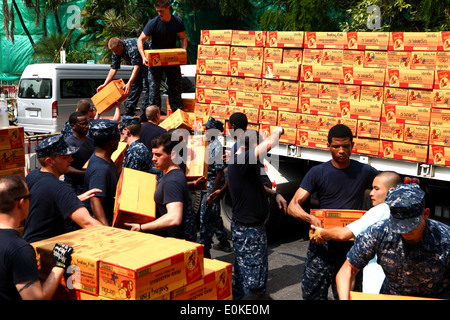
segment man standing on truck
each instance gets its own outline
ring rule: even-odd
[[[137,39],[135,38],[121,40],[116,37],[109,39],[108,48],[113,51],[111,68],[105,81],[102,85],[97,88],[97,92],[104,88],[107,84],[113,80],[121,64],[121,59],[123,59],[133,66],[133,70],[131,75],[124,88],[126,96],[128,96],[124,102],[126,110],[126,115],[134,116],[137,105],[142,92],[144,89],[144,95],[142,101],[142,109],[149,105],[148,85],[148,67],[144,65],[138,49]],[[151,47],[147,42],[143,44],[144,49],[149,49]]]
[[[302,207],[312,193],[317,193],[320,209],[354,209],[359,210],[363,209],[365,190],[370,189],[374,178],[379,172],[369,165],[350,159],[351,152],[354,144],[352,131],[346,126],[339,123],[330,129],[328,135],[328,146],[332,156],[331,160],[313,167],[309,170],[288,206],[288,213],[295,218],[315,226],[323,227],[320,220],[306,212]],[[324,244],[317,244],[310,241],[302,279],[302,291],[304,300],[328,299],[328,287],[332,286],[334,298],[338,299],[335,282],[335,275],[345,260],[345,256],[352,244],[351,242],[340,242],[330,241]]]
[[[170,7],[167,0],[155,0],[154,5],[157,12],[158,16],[150,20],[145,26],[140,36],[137,41],[137,45],[145,67],[150,65],[145,55],[146,46],[148,37],[152,37],[151,49],[168,49],[176,47],[177,37],[179,37],[181,48],[187,50],[187,41],[184,24],[181,18],[175,16],[170,13]],[[150,85],[149,90],[149,96],[150,104],[154,104],[161,108],[161,104],[160,87],[163,74],[164,72],[167,78],[169,103],[172,110],[182,109],[182,100],[181,96],[182,90],[182,79],[180,65],[167,66],[149,67],[148,81]]]

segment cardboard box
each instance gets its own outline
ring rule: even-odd
[[[223,122],[229,118],[230,106],[219,104],[210,104],[209,107],[209,117],[212,117]]]
[[[256,92],[234,91],[228,91],[228,95],[229,97],[227,105],[236,106],[254,108],[261,108],[263,103],[262,98],[262,94]]]
[[[305,31],[267,31],[267,37],[266,46],[270,47],[291,48],[303,48],[304,41],[304,37]]]
[[[450,50],[450,32],[448,31],[442,31],[441,34],[441,40],[440,44],[438,48],[438,51],[446,51]]]
[[[364,293],[360,292],[350,291],[351,300],[440,300],[438,299],[426,298],[420,297],[404,296],[396,295],[380,294]]]
[[[435,127],[435,126],[440,127],[450,127],[450,109],[433,108],[431,109],[430,120],[430,126]]]
[[[356,101],[360,101],[361,89],[362,88],[358,85],[349,85],[339,84],[339,92],[338,99],[341,100]]]
[[[285,63],[297,63],[301,64],[303,60],[303,49],[289,49],[285,48],[287,49],[283,49],[283,53],[282,62]]]
[[[25,149],[22,145],[22,147],[13,149],[10,149],[0,150],[0,156],[2,160],[0,164],[0,170],[5,170],[17,168],[21,168],[25,167]]]
[[[53,267],[53,262],[51,256],[53,248],[56,243],[69,245],[73,247],[72,260],[71,262],[73,274],[66,282],[68,286],[80,291],[96,295],[99,295],[98,268],[99,260],[105,257],[127,251],[162,239],[161,237],[154,235],[129,231],[121,229],[104,226],[96,226],[88,228],[82,229],[47,239],[31,243],[36,252],[37,260],[42,275],[47,276]]]
[[[280,126],[284,128],[297,128],[298,118],[298,113],[294,112],[278,111],[278,118],[277,125]]]
[[[418,107],[410,106],[392,105],[384,104],[382,109],[381,118],[381,122],[392,122],[413,124],[422,125],[429,125],[431,112],[431,108],[427,107]]]
[[[381,114],[382,108],[382,104],[378,102],[369,102],[345,101],[341,100],[340,103],[341,116],[344,118],[348,117],[348,118],[365,120],[380,121]]]
[[[218,104],[225,104],[229,102],[229,95],[227,90],[220,90],[204,88],[197,88],[196,91],[196,101],[197,103]]]
[[[385,51],[379,51],[373,50],[375,51],[370,51],[366,50],[364,54],[364,58],[363,67],[368,68],[380,68],[385,69],[387,65],[387,52]]]
[[[408,99],[409,89],[402,88],[398,88],[384,87],[384,96],[383,101],[385,104],[408,105]]]
[[[196,101],[195,98],[182,98],[182,110],[187,113],[193,113],[195,108]],[[170,105],[168,96],[167,98],[166,102],[167,114],[168,115],[170,116],[173,112]]]
[[[264,62],[263,78],[273,79],[292,80],[297,81],[299,80],[300,66],[298,63],[282,63]]]
[[[450,69],[450,52],[446,51],[448,52],[436,52],[436,70],[446,70]]]
[[[450,146],[450,127],[446,126],[448,127],[431,126],[430,129],[429,144],[431,145],[446,146]]]
[[[234,61],[230,61],[230,76],[248,77],[261,78],[263,64],[262,62],[254,61],[244,61],[232,60]]]
[[[339,116],[333,117],[335,116],[326,116],[318,115],[317,118],[317,130],[320,131],[324,131],[328,133],[331,128],[335,125],[338,124],[343,124],[347,126],[352,132],[353,136],[356,136],[357,132],[357,127],[358,121],[357,119],[345,118]]]
[[[0,170],[0,177],[6,176],[17,175],[22,177],[25,178],[25,167],[20,167],[11,169]]]
[[[200,74],[196,74],[196,88],[205,88],[219,90],[228,90],[228,86],[230,77],[226,76],[214,75]]]
[[[393,51],[437,51],[439,46],[442,45],[442,40],[441,36],[439,32],[391,32],[388,50]]]
[[[203,45],[199,44],[197,48],[197,59],[205,59],[224,60],[228,60],[230,57],[230,47],[228,46],[216,45]]]
[[[343,50],[331,49],[323,49],[322,59],[321,61],[321,65],[326,66],[342,66],[343,60]]]
[[[429,148],[429,150],[428,163],[436,165],[441,165],[446,166],[450,165],[450,147],[441,146],[437,146],[431,145]]]
[[[342,66],[345,67],[363,67],[364,59],[364,51],[354,50],[344,50],[343,53],[343,57]]]
[[[344,47],[344,49],[356,50],[387,50],[389,43],[389,32],[346,32],[347,39],[347,43]]]
[[[302,64],[307,65],[322,65],[323,49],[303,49],[303,55]]]
[[[435,74],[434,70],[419,70],[397,69],[386,69],[386,77],[384,85],[391,87],[411,88],[428,89],[433,89]]]
[[[299,113],[298,116],[297,128],[299,129],[306,130],[310,130],[314,131],[317,130],[317,121],[318,115],[308,114]]]
[[[305,32],[304,48],[315,48],[338,49],[344,49],[344,46],[348,44],[347,39],[346,33],[342,32]]]
[[[312,98],[318,98],[319,90],[319,83],[311,82],[300,82],[299,93],[299,97]]]
[[[229,60],[225,60],[203,59],[197,59],[197,63],[196,68],[197,74],[210,74],[221,75],[225,76],[230,75],[230,62]]]
[[[429,140],[429,136],[430,128],[429,126],[422,126],[409,124],[405,124],[404,135],[403,141],[408,143],[423,144],[427,145]]]
[[[110,111],[114,107],[116,103],[122,101],[125,97],[125,92],[122,88],[126,85],[125,84],[122,79],[116,79],[118,80],[113,80],[109,83],[102,89],[95,94],[91,99],[99,114],[101,114]]]
[[[433,107],[442,108],[449,108],[450,102],[450,90],[436,89],[434,89],[432,94],[433,96]]]
[[[116,191],[114,210],[113,222],[112,226],[119,228],[130,229],[123,223],[133,223],[144,224],[152,221],[156,219],[156,204],[153,197],[147,194],[153,194],[156,188],[156,175],[128,168],[123,168],[118,181]]]
[[[307,113],[320,115],[337,116],[341,114],[341,110],[340,106],[339,101],[330,99],[306,98],[301,97],[299,103],[299,109],[301,113]]]
[[[207,178],[208,174],[208,143],[206,139],[205,135],[190,135],[187,142],[186,172],[186,180],[193,180],[203,176],[203,177]]]
[[[265,47],[264,50],[264,62],[269,62],[282,63],[283,61],[283,49],[281,48],[271,48]]]
[[[435,70],[436,68],[437,57],[436,52],[412,52],[411,55],[411,61],[410,68],[413,70]]]
[[[246,86],[245,82],[246,81],[244,80],[249,78],[241,77],[231,76],[229,77],[228,78],[228,90],[244,91],[245,86]]]
[[[232,30],[201,30],[200,44],[205,45],[231,45],[232,41]]]
[[[262,109],[269,109],[273,110],[293,112],[297,112],[298,106],[299,98],[295,96],[280,95],[270,94],[262,94]]]
[[[196,281],[204,275],[203,248],[200,244],[172,238],[165,238],[140,245],[130,250],[103,258],[99,264],[99,296],[121,300],[149,300],[154,299],[188,284]]]
[[[384,140],[397,141],[402,142],[403,140],[404,132],[404,128],[405,124],[401,123],[387,122],[381,122],[380,125],[380,140]]]
[[[204,277],[193,283],[171,292],[171,300],[223,300],[232,295],[232,264],[218,260],[215,260],[204,258]]]
[[[371,86],[383,86],[385,79],[385,69],[372,68],[356,67],[342,67],[342,73],[340,79],[340,83],[345,84],[351,84]]]
[[[278,117],[278,112],[277,110],[265,109],[260,109],[259,112],[258,124],[274,125],[277,123]]]
[[[408,94],[408,105],[412,106],[431,107],[432,107],[434,102],[433,99],[433,90],[417,89],[409,89]]]
[[[172,115],[168,116],[165,120],[160,123],[159,126],[167,130],[181,128],[185,129],[190,130],[192,129],[192,125],[190,121],[189,116],[187,113],[180,109],[177,109]],[[196,100],[200,103],[201,101]],[[207,90],[209,89],[205,89],[203,90]],[[212,90],[210,91],[214,91],[216,90]]]
[[[128,148],[128,144],[126,142],[120,141],[116,150],[115,150],[111,156],[111,160],[113,161],[118,172],[122,170],[123,161],[125,156],[125,153]],[[83,169],[87,169],[89,162],[89,160],[84,164]]]
[[[179,48],[172,48],[170,49],[162,49],[144,50],[145,55],[149,63],[150,67],[162,66],[177,65],[183,65],[187,64],[187,54],[185,49]]]
[[[357,137],[364,138],[366,138],[379,139],[380,133],[380,122],[378,121],[366,120],[362,119],[358,119],[357,122]]]
[[[339,87],[340,85],[336,83],[319,83],[319,91],[318,98],[323,99],[334,99],[338,100],[339,98]]]
[[[243,83],[244,81],[243,91],[251,93],[261,93],[262,81],[262,79],[257,78],[253,78],[245,77]]]
[[[443,70],[436,70],[435,75],[434,84],[433,88],[436,89],[443,89],[447,90],[450,89],[450,71],[445,69]]]
[[[194,113],[196,116],[197,117],[202,117],[202,118],[206,117],[206,120],[209,116],[210,110],[210,104],[196,103],[194,109]]]
[[[234,46],[244,46],[265,47],[266,33],[265,31],[258,31],[236,30],[232,30],[232,38],[231,45]]]
[[[230,50],[230,54],[229,59],[232,60],[249,61],[253,61],[262,62],[264,57],[264,48],[262,47],[250,47],[232,46]]]
[[[261,93],[268,94],[279,94],[293,96],[298,96],[299,92],[299,81],[282,80],[276,79],[270,79],[262,78],[261,81]]]
[[[380,140],[380,156],[387,158],[417,162],[426,163],[428,156],[428,145],[411,144],[402,142]]]
[[[351,153],[355,153],[368,155],[375,156],[379,156],[380,146],[380,140],[376,139],[366,138],[360,137],[356,137],[352,140],[354,140],[354,146]]]
[[[0,150],[13,149],[24,147],[25,143],[24,136],[24,128],[22,127],[15,126],[11,126],[8,128],[0,129]]]
[[[411,52],[409,51],[388,51],[387,54],[387,64],[386,68],[389,69],[410,69],[411,57]]]
[[[334,66],[334,67],[325,66],[319,65],[302,65],[301,70],[300,79],[303,83],[303,81],[317,82],[340,83],[344,83],[342,81],[343,74],[342,73],[343,68]]]
[[[281,143],[291,144],[295,145],[296,144],[297,134],[297,128],[295,127],[283,127],[284,131],[284,133],[280,136],[279,141]],[[277,126],[270,126],[270,132],[272,132],[276,127]]]
[[[367,211],[361,210],[339,209],[311,209],[310,212],[311,215],[320,218],[356,218],[358,219],[362,217],[366,212]]]
[[[384,87],[376,86],[365,86],[365,85],[360,87],[361,89],[360,98],[359,102],[383,102],[384,100]]]
[[[322,149],[328,149],[328,133],[323,131],[318,131],[298,129],[297,135],[297,139],[296,144],[300,146],[317,148]]]

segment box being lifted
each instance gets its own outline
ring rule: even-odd
[[[114,107],[117,102],[119,102],[126,97],[125,92],[122,88],[126,85],[122,79],[116,79],[118,80],[113,80],[109,83],[102,89],[93,96],[92,95],[91,99],[99,114],[101,114],[110,111]]]
[[[145,50],[144,52],[147,59],[150,67],[162,66],[177,65],[182,65],[187,64],[187,55],[185,49],[177,48],[171,49],[165,49]]]

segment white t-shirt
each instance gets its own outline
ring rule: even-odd
[[[355,237],[359,234],[367,229],[371,225],[376,222],[389,218],[390,212],[389,206],[385,203],[381,203],[367,211],[361,218],[353,222],[346,226],[354,235]],[[363,293],[379,293],[385,277],[385,275],[380,265],[378,265],[376,261],[377,257],[375,256],[368,264],[363,270]]]

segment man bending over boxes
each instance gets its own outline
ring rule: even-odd
[[[349,224],[345,227],[337,227],[329,229],[325,229],[312,225],[310,226],[315,231],[310,240],[319,243],[324,243],[329,240],[342,241],[347,241],[355,237],[367,229],[371,225],[376,222],[389,218],[390,212],[388,205],[384,202],[388,191],[394,188],[403,181],[397,173],[390,171],[383,171],[374,178],[372,185],[372,190],[370,194],[373,207],[369,210],[358,220]],[[385,276],[381,268],[377,263],[375,258],[363,269],[363,292],[368,293],[379,293],[384,280]]]
[[[359,210],[363,209],[365,190],[371,188],[372,181],[379,172],[369,165],[350,159],[351,152],[354,144],[352,132],[346,125],[338,124],[330,129],[328,135],[328,144],[332,159],[326,162],[313,167],[309,170],[288,206],[288,213],[295,218],[315,226],[323,227],[320,219],[306,212],[302,207],[312,193],[317,193],[320,209],[352,209]],[[335,283],[335,276],[345,260],[345,256],[353,242],[342,242],[330,241],[324,244],[318,244],[311,241],[309,245],[305,267],[302,278],[302,291],[304,300],[315,299],[321,299],[326,300],[328,295],[328,288],[332,286],[334,299],[338,299]]]
[[[155,234],[194,241],[196,240],[196,231],[195,218],[191,209],[189,191],[185,175],[176,163],[177,153],[174,148],[179,142],[178,138],[172,141],[172,134],[167,132],[153,139],[152,144],[153,162],[156,168],[164,173],[158,184],[154,194],[154,199],[156,203],[156,220],[145,224],[124,223],[134,231],[150,232]]]

